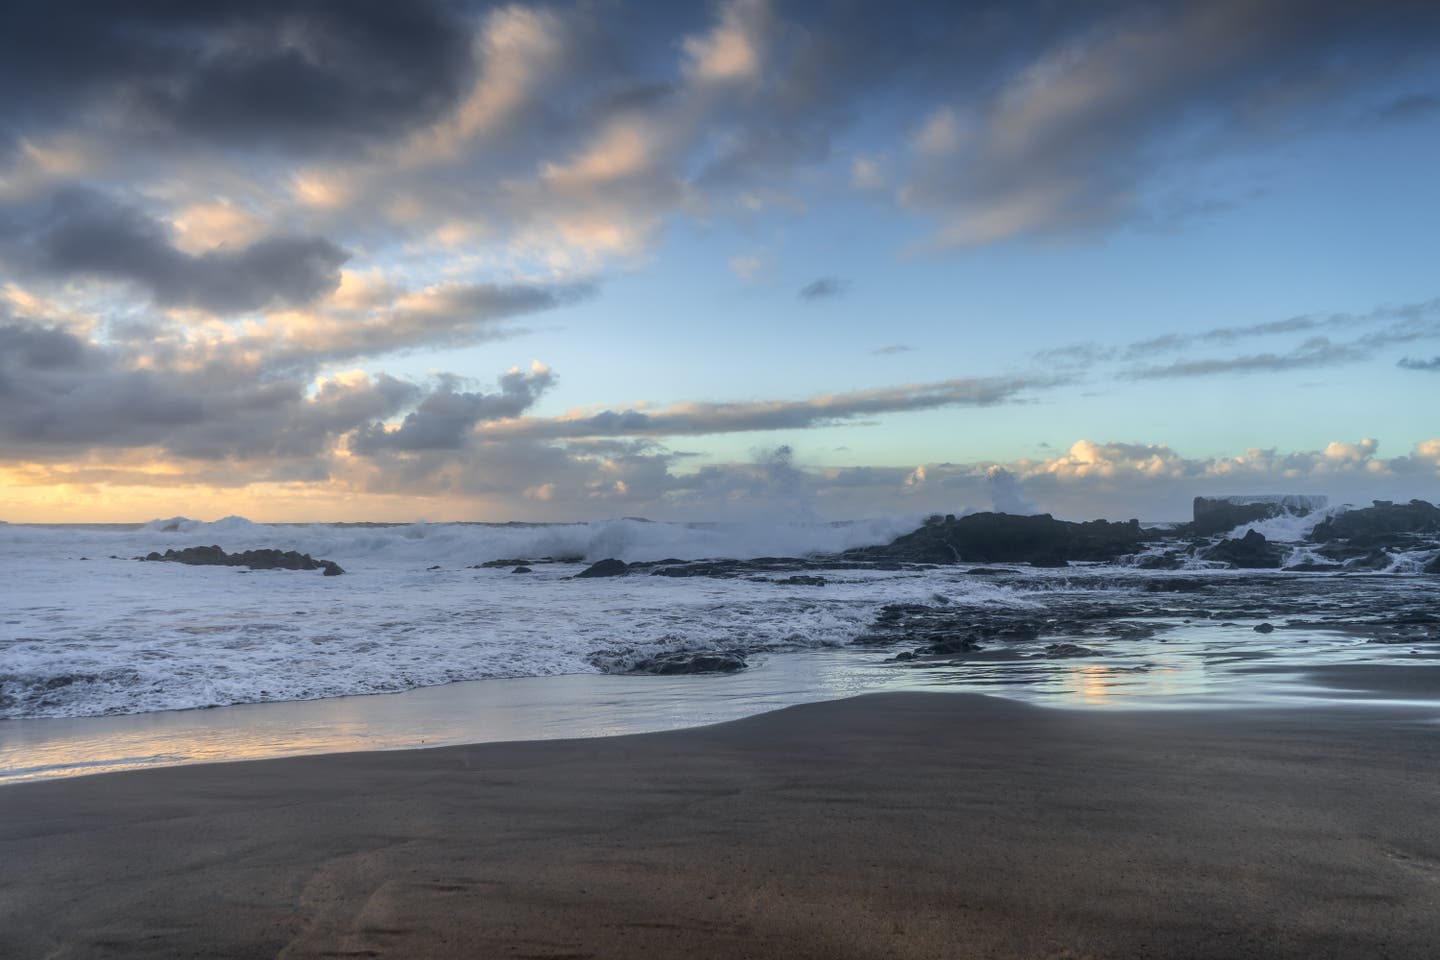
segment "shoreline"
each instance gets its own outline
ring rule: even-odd
[[[1437,711],[1368,707],[1175,712],[1048,710],[987,696],[906,692],[877,694],[794,707],[709,727],[612,738],[501,743],[186,766],[17,785],[1,790],[0,847],[9,868],[0,882],[0,954],[84,956],[520,956],[950,956],[1430,956],[1440,932],[1440,842],[1433,802]]]
[[[963,663],[904,665],[886,661],[884,653],[840,649],[786,652],[737,674],[664,677],[583,674],[460,681],[390,693],[236,705],[99,717],[0,720],[0,791],[18,784],[133,770],[366,751],[396,751],[488,743],[597,738],[699,728],[802,705],[879,692],[931,692],[983,694],[1052,709],[1087,711],[1170,711],[1399,708],[1440,709],[1440,663],[1430,656],[1402,662],[1311,663],[1261,659],[1229,667],[1226,679],[1210,689],[1165,686],[1149,692],[1128,661],[1112,657],[1074,661],[1067,687],[1045,689],[1042,684],[1014,679],[1031,665],[1010,655],[975,654]]]

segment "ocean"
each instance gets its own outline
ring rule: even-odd
[[[1414,664],[1436,656],[1435,577],[1419,572],[1429,553],[1396,551],[1382,569],[1333,573],[1221,569],[1225,565],[1191,558],[1180,569],[1146,570],[1143,555],[1118,564],[1074,564],[1056,569],[1012,564],[825,564],[845,549],[883,543],[916,525],[912,517],[847,523],[678,524],[629,519],[573,524],[264,524],[233,517],[210,523],[174,518],[136,525],[0,525],[0,747],[21,720],[32,737],[38,722],[397,693],[466,682],[549,677],[610,677],[605,709],[623,711],[630,696],[649,727],[666,726],[688,695],[755,701],[756,709],[887,686],[968,689],[1066,706],[1165,706],[1282,701],[1315,694],[1307,669],[1335,664]],[[214,544],[229,552],[268,548],[299,551],[343,566],[344,574],[138,561],[152,552]],[[748,666],[739,679],[634,675],[655,657],[704,651],[735,656]],[[756,557],[801,558],[717,567],[675,565],[702,575],[661,576],[645,565],[617,578],[576,578],[590,563],[610,557],[633,563]],[[1305,536],[1328,512],[1247,524],[1285,547],[1287,566],[1314,559]],[[957,650],[925,644],[958,624],[975,626],[975,649]],[[745,711],[733,705],[694,716],[706,720]],[[786,678],[783,696],[765,685],[775,676]],[[660,706],[645,699],[663,688]],[[523,559],[531,572],[511,572]]]

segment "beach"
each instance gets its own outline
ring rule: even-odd
[[[174,767],[8,786],[0,790],[0,955],[19,957],[214,956],[523,957],[1431,957],[1440,938],[1440,834],[1435,803],[1440,740],[1436,709],[1363,703],[1295,709],[1106,712],[1050,709],[968,693],[883,693],[790,708],[725,724],[639,736],[487,744]]]

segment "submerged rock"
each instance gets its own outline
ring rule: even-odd
[[[776,583],[782,585],[815,586],[824,586],[827,582],[825,578],[820,576],[801,575],[797,575],[774,581]]]
[[[918,649],[914,652],[919,655],[948,655],[979,651],[984,649],[975,634],[968,634],[963,636],[941,637],[931,636],[932,643]]]
[[[191,565],[242,566],[254,570],[282,569],[295,570],[322,570],[325,576],[341,575],[346,571],[333,561],[314,558],[296,551],[281,551],[277,549],[258,549],[229,554],[217,545],[185,548],[181,550],[167,549],[164,554],[152,552],[142,559],[146,561],[176,562]]]
[[[520,565],[513,568],[510,572],[513,574],[526,574],[534,572],[531,567],[524,565]]]
[[[1055,643],[1047,646],[1044,650],[1044,656],[1053,659],[1090,656],[1098,655],[1098,652],[1090,648],[1071,643]]]
[[[1164,592],[1186,593],[1207,591],[1211,585],[1206,581],[1191,577],[1167,577],[1146,581],[1145,588],[1147,592],[1157,593]]]
[[[703,652],[686,652],[682,651],[657,655],[635,663],[631,672],[661,675],[704,674],[713,673],[731,673],[746,669],[748,664],[744,657],[738,653],[725,651]]]
[[[1282,548],[1269,542],[1264,536],[1251,528],[1242,538],[1224,540],[1202,552],[1203,559],[1229,563],[1232,567],[1246,569],[1278,569],[1283,564],[1284,552]]]
[[[591,578],[624,576],[629,572],[629,566],[623,561],[612,558],[608,558],[599,561],[577,574],[574,578]]]

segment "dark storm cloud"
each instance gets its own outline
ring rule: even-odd
[[[1404,369],[1420,371],[1440,372],[1440,355],[1428,360],[1406,357],[1397,362],[1397,366]]]
[[[838,297],[845,292],[846,286],[843,281],[835,277],[828,276],[814,279],[799,290],[798,295],[802,300],[813,301]]]
[[[57,195],[47,210],[32,222],[0,223],[0,251],[22,267],[63,280],[76,276],[131,282],[143,289],[161,306],[196,307],[216,313],[234,313],[260,309],[274,304],[303,305],[335,290],[340,282],[340,267],[350,255],[325,238],[310,236],[272,236],[238,249],[222,248],[192,256],[176,247],[170,226],[134,208],[88,190],[68,190]]]
[[[369,138],[390,135],[433,117],[461,95],[471,71],[468,23],[456,3],[373,0],[212,0],[202,3],[145,0],[134,2],[16,0],[7,4],[0,47],[0,140],[78,120],[100,108],[114,126],[127,126],[141,136],[170,135],[228,146],[346,150]]]
[[[439,390],[426,396],[413,411],[407,414],[399,427],[388,431],[379,423],[370,424],[350,438],[350,449],[356,453],[369,456],[381,451],[455,450],[461,448],[477,423],[516,417],[533,405],[542,393],[554,383],[554,376],[548,369],[539,368],[529,371],[512,370],[500,379],[500,392],[492,394],[456,391],[452,383],[445,383]]]
[[[119,349],[96,344],[58,328],[0,318],[0,442],[9,457],[44,459],[72,456],[91,449],[159,448],[175,456],[206,459],[312,458],[326,453],[338,435],[399,412],[418,396],[416,386],[382,375],[353,382],[327,382],[313,395],[307,395],[306,384],[296,379],[257,379],[242,372],[170,370],[130,366]]]

